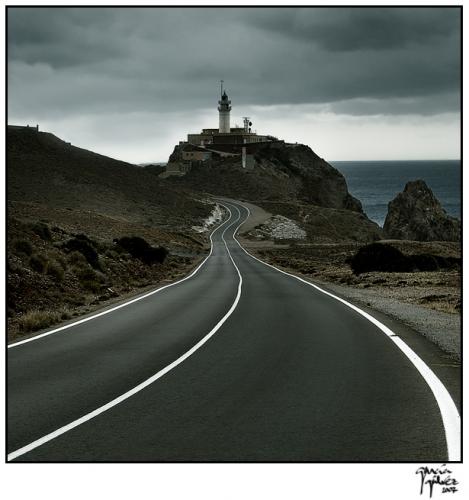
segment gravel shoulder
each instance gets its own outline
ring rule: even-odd
[[[358,305],[366,306],[379,311],[403,323],[424,336],[447,353],[455,360],[460,361],[461,357],[461,318],[459,314],[452,314],[434,310],[414,304],[409,304],[397,299],[385,296],[376,289],[361,289],[353,287],[329,283],[319,280],[314,280],[317,285],[325,285],[327,289],[345,298]]]

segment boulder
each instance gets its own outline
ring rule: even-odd
[[[383,227],[386,238],[421,241],[459,241],[461,236],[461,222],[457,219],[449,216],[442,207],[440,203],[431,190],[423,180],[407,182],[403,192],[398,194],[388,205],[388,213]]]

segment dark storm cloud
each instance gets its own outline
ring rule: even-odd
[[[45,63],[55,68],[67,67],[124,55],[123,48],[119,43],[114,44],[109,36],[109,31],[112,27],[113,12],[97,9],[92,12],[88,9],[67,9],[53,8],[31,9],[9,9],[8,24],[8,49],[9,59],[22,61],[30,64],[39,63]]]
[[[300,39],[310,42],[314,42],[328,50],[335,51],[351,51],[363,49],[380,50],[407,47],[415,43],[428,44],[451,36],[459,30],[459,14],[456,9],[386,8],[348,8],[332,9],[328,8],[280,10],[276,9],[250,17],[249,22],[264,29],[284,34],[286,37]]]
[[[8,41],[10,100],[10,111],[19,117],[28,113],[39,116],[46,111],[50,115],[111,112],[126,113],[147,111],[174,112],[214,106],[219,78],[225,78],[234,105],[266,105],[312,103],[318,104],[329,103],[335,111],[350,114],[430,114],[457,110],[460,78],[459,9],[398,9],[370,8],[356,9],[197,9],[47,8],[8,8]]]
[[[437,99],[433,102],[431,108],[428,107],[427,97],[411,97],[387,99],[357,99],[335,102],[329,105],[331,111],[338,114],[343,114],[356,116],[363,115],[385,115],[408,114],[416,114],[424,116],[441,113],[445,113],[452,110],[457,110],[461,107],[458,93],[449,93],[447,94],[440,94]]]

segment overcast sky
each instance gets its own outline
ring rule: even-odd
[[[130,162],[166,161],[175,144],[190,132],[197,132],[203,127],[218,127],[219,79],[223,79],[232,104],[231,122],[241,124],[243,115],[250,116],[255,130],[290,141],[305,143],[327,160],[406,159],[458,159],[460,144],[460,11],[456,8],[375,8],[189,8],[8,8],[8,123],[13,124],[39,124],[41,129],[52,132],[75,145]]]

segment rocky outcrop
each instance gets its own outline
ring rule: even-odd
[[[263,224],[257,227],[251,234],[255,239],[261,240],[265,239],[280,240],[304,240],[307,235],[306,231],[299,227],[295,221],[281,215],[273,216]]]
[[[363,213],[361,203],[349,193],[344,176],[337,170],[311,150],[308,146],[297,144],[288,144],[282,141],[275,142],[246,144],[247,152],[255,157],[255,168],[248,170],[242,168],[240,155],[227,158],[213,156],[211,160],[194,164],[188,173],[182,178],[174,179],[178,184],[209,193],[257,202],[266,201],[293,202],[304,203],[339,210],[347,210]],[[181,146],[176,146],[169,159],[170,162],[181,162]]]
[[[459,241],[461,236],[461,224],[459,220],[447,215],[437,198],[423,180],[407,182],[403,192],[398,194],[388,205],[388,213],[384,225],[384,232],[386,237],[392,239],[402,239],[420,241]]]
[[[299,201],[329,208],[350,210],[362,213],[361,203],[348,192],[347,186],[344,176],[307,146],[300,144],[286,144],[281,142],[266,145],[256,153],[256,160],[261,166],[278,168],[286,173],[291,177],[297,177],[302,180],[296,194]]]
[[[274,202],[264,201],[260,203],[264,209],[270,213],[280,214],[294,221],[306,232],[308,241],[318,244],[327,244],[347,241],[352,242],[367,243],[382,239],[382,229],[375,223],[369,220],[365,214],[350,210],[327,208],[311,204],[294,202]]]

